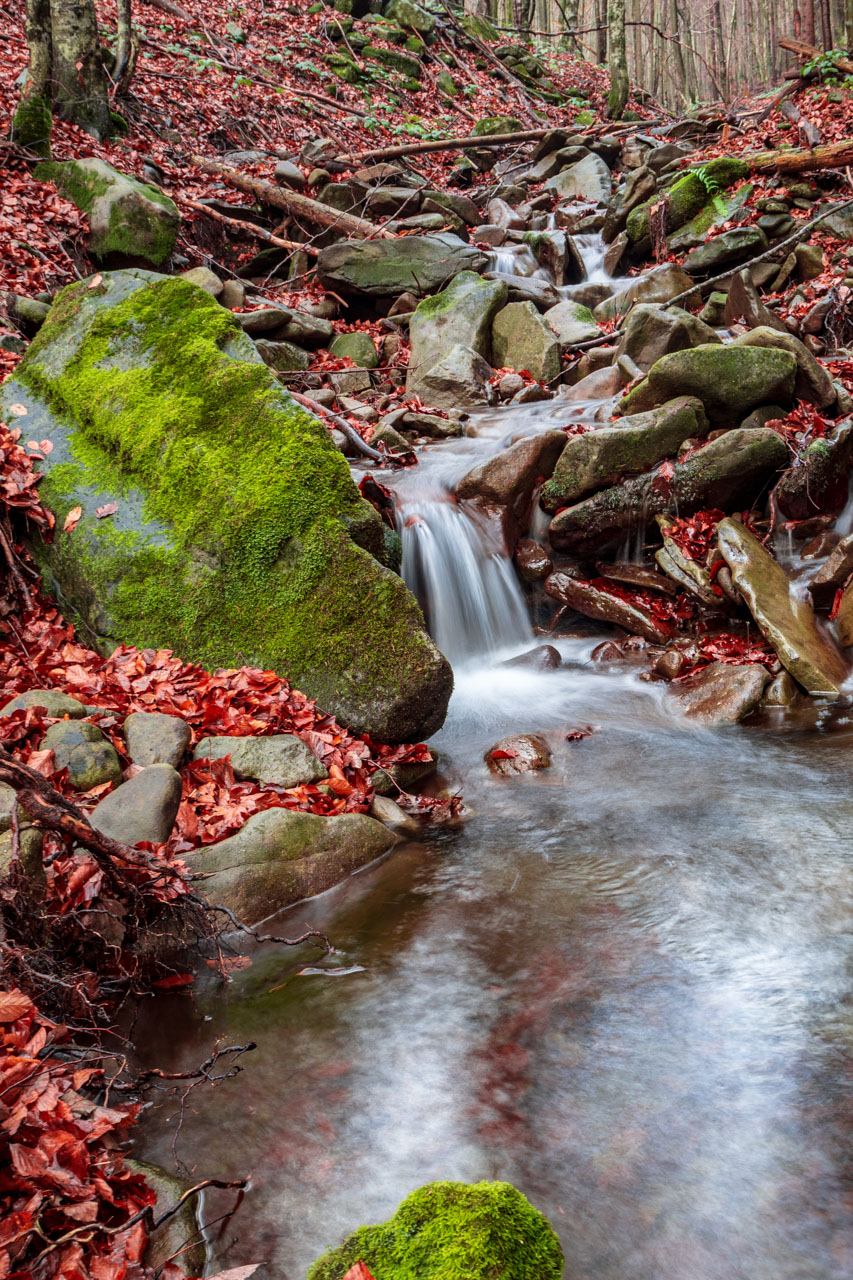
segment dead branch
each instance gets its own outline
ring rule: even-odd
[[[769,173],[796,174],[825,169],[842,169],[853,162],[853,139],[844,139],[812,149],[774,150],[743,155],[742,158],[752,171],[758,173]]]
[[[802,62],[806,63],[822,56],[823,51],[816,47],[800,40],[790,37],[780,37],[777,42],[780,47],[795,54]],[[833,63],[837,69],[848,74],[853,74],[853,60],[839,56],[833,56]]]
[[[372,239],[379,238],[395,238],[392,233],[377,225],[354,215],[340,211],[289,189],[278,187],[262,179],[253,177],[223,162],[192,155],[189,160],[203,172],[213,174],[224,179],[230,185],[253,196],[262,203],[283,209],[316,225],[333,228],[352,238]]]
[[[0,547],[6,560],[11,577],[24,608],[29,609],[32,605],[31,595],[21,573],[18,560],[14,552],[11,526],[5,513],[0,519]]]
[[[439,140],[431,140],[372,149],[368,151],[341,155],[335,158],[338,163],[349,167],[423,153],[459,150],[470,148],[491,148],[517,144],[523,142],[540,140],[553,130],[553,126],[546,128],[536,128],[507,134],[484,136],[470,135]]]
[[[230,217],[200,202],[185,198],[179,202],[222,223],[244,234],[257,237],[275,246],[294,251],[301,250],[312,256],[317,256],[319,251],[310,244],[295,242],[278,236],[258,225]]]
[[[346,437],[349,442],[366,456],[375,461],[382,461],[384,456],[394,458],[394,454],[384,455],[364,441],[356,430],[341,416],[315,401],[290,389],[289,394],[302,406],[314,413],[318,413],[328,418]]]

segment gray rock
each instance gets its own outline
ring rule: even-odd
[[[422,208],[427,211],[448,211],[469,227],[477,227],[481,220],[480,212],[471,198],[460,192],[426,189],[423,193]]]
[[[274,172],[274,180],[279,186],[288,187],[297,191],[303,191],[306,185],[306,178],[302,171],[290,161],[282,160],[276,164]]]
[[[70,785],[80,792],[86,792],[105,782],[122,783],[121,765],[115,749],[100,729],[84,720],[60,721],[49,728],[40,743],[40,750],[53,750],[56,770],[68,768]]]
[[[543,311],[557,304],[561,299],[559,292],[548,280],[540,278],[529,278],[513,274],[489,272],[484,272],[485,279],[502,281],[508,291],[508,300],[513,303],[524,302],[531,302],[539,311]]]
[[[583,159],[590,154],[589,149],[583,146],[564,146],[543,155],[528,169],[521,176],[521,181],[533,185],[548,181],[567,168]]]
[[[496,367],[509,367],[518,371],[528,371],[537,381],[549,383],[557,379],[561,371],[559,344],[552,330],[531,302],[509,304],[496,314],[492,327],[492,348]]]
[[[652,303],[635,304],[624,324],[621,338],[617,346],[617,359],[627,354],[642,372],[647,372],[658,359],[673,352],[704,344],[717,344],[721,341],[717,333],[700,319],[677,307],[663,309]]]
[[[600,336],[601,332],[590,309],[572,300],[566,300],[547,310],[544,315],[544,320],[554,332],[561,345],[570,345],[591,340]]]
[[[724,315],[725,323],[729,326],[742,319],[752,328],[766,326],[787,333],[784,321],[761,302],[757,289],[748,270],[734,273],[728,289]]]
[[[288,309],[276,307],[266,307],[239,314],[235,318],[245,333],[252,335],[269,332],[280,329],[292,319],[292,312]]]
[[[811,606],[803,599],[795,595],[785,572],[753,534],[737,521],[725,518],[718,527],[718,546],[731,572],[732,581],[744,599],[761,632],[791,675],[808,693],[837,696],[848,674],[848,666],[840,651],[828,635],[820,631]]]
[[[318,782],[328,777],[328,770],[299,737],[289,734],[239,737],[207,737],[199,741],[193,756],[194,760],[205,759],[217,760],[230,756],[235,776],[239,779],[254,779],[262,784],[287,788]]]
[[[457,343],[448,352],[446,356],[432,367],[422,378],[420,396],[425,403],[437,408],[448,409],[460,406],[471,407],[489,404],[488,381],[492,374],[492,368],[473,348]]]
[[[211,295],[215,298],[221,298],[224,288],[224,283],[215,273],[205,266],[199,266],[180,273],[182,277]]]
[[[308,368],[311,362],[311,357],[308,352],[292,343],[284,341],[272,341],[258,337],[256,341],[256,348],[264,363],[270,368],[277,372],[303,371]]]
[[[494,198],[488,202],[486,213],[490,224],[510,230],[524,230],[528,223],[523,215],[513,208],[505,200]]]
[[[0,716],[5,716],[16,710],[32,707],[44,708],[47,716],[59,719],[65,717],[77,720],[84,718],[88,708],[77,700],[57,690],[33,689],[12,698],[0,710]]]
[[[351,359],[355,365],[370,369],[377,368],[379,361],[375,345],[370,335],[364,332],[355,331],[339,334],[335,337],[329,349],[331,356]]]
[[[434,366],[444,359],[452,348],[459,345],[474,351],[486,360],[491,359],[491,325],[496,312],[504,305],[507,295],[506,285],[501,280],[487,281],[474,272],[461,272],[446,289],[420,303],[410,320],[411,353],[406,382],[407,395],[422,395],[423,382]]]
[[[672,353],[661,358],[651,368],[646,380],[629,393],[620,404],[620,411],[626,414],[650,408],[684,394],[694,395],[701,400],[713,425],[730,426],[742,420],[752,409],[767,403],[791,403],[797,367],[796,359],[790,352],[760,347],[730,346],[704,344],[697,347]]]
[[[654,175],[647,166],[641,166],[631,172],[623,188],[617,191],[609,206],[602,230],[602,238],[606,244],[612,243],[620,233],[624,231],[628,216],[632,210],[650,199],[658,189]]]
[[[380,822],[360,814],[324,817],[277,808],[253,815],[235,836],[196,851],[190,860],[193,872],[205,874],[204,894],[212,904],[226,906],[247,923],[255,923],[300,900],[321,893],[386,853],[399,839]]]
[[[244,284],[240,281],[234,279],[225,281],[220,299],[221,304],[228,309],[233,311],[243,307],[245,304],[245,296],[246,292]]]
[[[137,712],[128,716],[124,722],[122,730],[129,756],[134,764],[144,768],[156,764],[167,764],[177,769],[191,741],[191,731],[188,725],[178,717],[161,713],[151,713]]]
[[[759,705],[764,688],[770,678],[766,668],[760,665],[738,665],[715,662],[670,686],[670,694],[676,698],[686,716],[709,726],[740,722]]]
[[[646,272],[621,291],[608,298],[595,307],[594,316],[599,321],[617,318],[627,313],[634,302],[666,302],[691,288],[694,280],[677,264],[665,263]]]
[[[38,180],[54,182],[60,192],[89,216],[89,251],[93,257],[113,265],[119,264],[161,266],[168,260],[174,247],[180,223],[180,216],[174,202],[155,186],[143,183],[120,172],[104,161],[92,157],[61,162],[47,161],[36,166],[34,175]]]
[[[853,532],[842,539],[831,552],[824,564],[820,567],[809,584],[808,589],[817,608],[828,609],[832,606],[836,593],[853,573]]]
[[[836,397],[835,387],[829,373],[816,359],[801,341],[792,334],[760,325],[735,340],[733,347],[761,347],[788,351],[794,356],[797,366],[794,394],[797,399],[804,399],[825,410],[834,404]]]
[[[803,449],[795,464],[782,477],[775,491],[775,499],[779,509],[788,519],[802,520],[818,514],[840,514],[848,500],[848,480],[853,454],[853,420],[847,419],[835,425],[824,437],[813,440]]]
[[[689,273],[696,275],[714,275],[728,266],[737,264],[757,255],[767,248],[768,240],[763,230],[758,225],[731,229],[721,233],[692,250],[684,260],[684,269]]]
[[[32,825],[32,818],[19,803],[17,811],[18,827],[18,847],[21,867],[26,875],[28,888],[33,897],[41,897],[47,881],[42,860],[43,842],[43,831]],[[5,783],[0,783],[0,879],[9,875],[12,864],[12,813],[17,800],[17,792]]]
[[[303,312],[294,312],[283,326],[275,331],[274,337],[278,340],[288,341],[302,346],[315,347],[327,346],[334,337],[334,328],[328,319]]]
[[[612,192],[612,181],[609,169],[602,159],[594,154],[590,154],[548,180],[544,189],[554,192],[560,199],[582,199],[598,204],[605,204],[610,200]]]
[[[479,271],[487,264],[485,255],[450,233],[427,236],[407,236],[399,239],[351,240],[338,243],[321,250],[317,262],[318,276],[324,287],[345,295],[364,294],[370,297],[395,297],[407,290],[421,297],[437,292],[463,270]]]
[[[648,412],[621,419],[614,424],[568,438],[551,477],[542,490],[539,504],[550,513],[575,503],[586,494],[613,484],[622,476],[643,471],[663,458],[674,454],[683,440],[704,435],[709,427],[701,402],[686,396]]]
[[[388,797],[376,794],[370,808],[370,815],[391,829],[410,835],[415,835],[419,833],[421,828],[417,820],[405,812],[395,801]]]
[[[90,817],[91,825],[103,834],[119,842],[131,845],[147,842],[157,845],[165,843],[169,837],[180,805],[182,790],[181,776],[168,764],[155,764],[141,771],[103,799],[96,807]]]

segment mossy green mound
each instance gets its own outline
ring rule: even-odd
[[[564,1261],[558,1238],[545,1217],[513,1186],[502,1182],[469,1184],[454,1182],[433,1182],[411,1193],[386,1223],[358,1228],[340,1247],[327,1253],[310,1267],[307,1280],[339,1280],[357,1261],[362,1260],[379,1280],[561,1280]]]
[[[722,157],[711,161],[699,169],[689,170],[671,186],[667,192],[666,230],[667,236],[692,221],[717,194],[749,176],[748,166],[741,160],[731,157]],[[649,237],[649,209],[661,199],[661,194],[656,194],[652,199],[634,209],[628,216],[626,230],[632,245],[642,245]]]
[[[21,98],[12,118],[12,139],[36,154],[49,159],[51,153],[50,144],[52,125],[52,114],[49,103],[41,94],[32,93]]]
[[[361,497],[323,424],[292,402],[231,314],[191,283],[139,271],[108,273],[95,288],[87,281],[64,290],[3,397],[27,405],[26,429],[53,442],[40,492],[58,518],[54,542],[35,549],[43,567],[85,628],[86,638],[108,652],[118,642],[171,649],[210,668],[248,664],[276,670],[346,722],[385,741],[427,736],[441,726],[452,684],[449,666],[427,636],[419,608],[399,578],[384,565],[385,534],[377,513]],[[83,516],[71,533],[63,530],[66,514],[79,505]],[[99,518],[97,510],[116,502],[115,514]]]

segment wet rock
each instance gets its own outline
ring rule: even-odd
[[[569,437],[552,475],[541,494],[540,503],[544,510],[552,512],[576,502],[586,494],[613,484],[623,475],[640,472],[675,452],[684,439],[704,435],[709,426],[701,402],[686,396],[648,412],[620,419],[613,425]]]
[[[623,385],[619,371],[608,364],[589,373],[571,387],[562,391],[562,398],[571,405],[610,399],[620,394]],[[611,355],[615,354],[614,349],[610,349]]]
[[[272,332],[281,328],[289,322],[292,317],[292,312],[288,309],[277,307],[263,307],[252,311],[235,315],[236,319],[245,333],[253,336],[257,334]]]
[[[634,280],[621,291],[597,305],[594,310],[595,319],[599,321],[614,319],[627,313],[634,302],[663,303],[691,289],[694,281],[678,264],[665,263],[648,271]]]
[[[752,184],[746,183],[732,195],[728,196],[721,192],[715,194],[695,216],[668,237],[669,250],[677,255],[703,244],[712,232],[722,229],[747,202],[754,189]]]
[[[520,540],[515,551],[515,565],[521,577],[527,582],[534,583],[544,581],[553,571],[553,564],[547,552],[533,539],[526,538]]]
[[[809,584],[808,588],[816,608],[823,609],[831,609],[836,593],[853,573],[853,533],[843,538],[831,552],[826,562],[817,572]]]
[[[839,643],[844,649],[853,646],[853,590],[849,584],[844,589],[840,600],[836,617],[836,629]]]
[[[822,409],[826,409],[835,404],[836,391],[830,374],[794,335],[771,327],[759,326],[735,340],[733,347],[758,347],[788,351],[794,356],[797,366],[794,394],[797,399],[804,399]]]
[[[612,181],[609,169],[603,160],[591,153],[548,180],[544,189],[551,191],[561,199],[581,199],[596,204],[608,204],[612,193]]]
[[[586,279],[586,269],[572,238],[562,231],[546,229],[526,232],[523,238],[528,245],[539,267],[549,274],[557,286],[561,287],[568,283],[575,283]]]
[[[525,385],[524,380],[519,374],[514,373],[510,373],[502,376],[498,384],[498,392],[502,399],[509,399],[524,390]]]
[[[544,278],[530,278],[512,274],[485,272],[485,279],[502,281],[507,286],[509,302],[514,303],[530,302],[540,311],[544,311],[560,302],[560,295],[556,287]]]
[[[86,716],[87,708],[77,700],[57,690],[39,689],[32,689],[9,700],[0,710],[0,716],[5,716],[16,710],[32,707],[43,708],[48,717],[57,719],[65,717],[78,720]]]
[[[647,201],[655,194],[657,187],[655,176],[647,166],[641,166],[631,172],[623,188],[617,191],[609,206],[601,234],[605,244],[611,244],[625,228],[628,217],[632,210]]]
[[[654,675],[663,680],[670,681],[678,677],[686,665],[687,661],[685,655],[681,650],[673,648],[666,650],[655,659],[652,665],[651,670]]]
[[[706,508],[743,509],[787,461],[787,449],[780,437],[769,428],[751,431],[730,431],[673,465],[673,474],[667,480],[652,473],[604,490],[558,513],[551,522],[549,534],[554,548],[586,554],[619,545],[628,535],[635,536],[658,514],[689,515]]]
[[[566,300],[546,310],[543,318],[555,334],[561,345],[570,345],[591,340],[600,336],[601,331],[591,311],[583,305],[571,300]]]
[[[438,292],[463,270],[480,271],[486,264],[486,255],[449,233],[428,236],[408,236],[396,239],[343,241],[321,250],[317,262],[318,277],[325,288],[347,295],[363,294],[369,297],[395,297],[407,290],[420,298]]]
[[[654,643],[666,643],[670,637],[670,630],[651,614],[637,605],[622,599],[588,583],[558,572],[551,575],[545,582],[545,590],[548,595],[589,618],[619,626]]]
[[[806,601],[794,595],[785,572],[760,543],[742,524],[727,518],[718,527],[719,550],[730,570],[733,582],[743,597],[760,630],[783,664],[797,682],[809,693],[836,696],[848,673],[847,665],[836,645],[819,630],[813,611]]]
[[[708,189],[711,184],[719,190],[734,185],[738,180],[748,178],[749,170],[745,163],[736,158],[722,157],[703,165],[703,176],[689,170],[668,188],[665,226],[666,234],[670,235],[691,221],[709,202]],[[628,217],[626,227],[636,253],[641,253],[649,243],[649,211],[656,197],[650,201],[635,208]],[[654,170],[651,154],[646,163]]]
[[[724,316],[726,325],[730,326],[742,319],[751,329],[763,326],[783,332],[787,332],[784,322],[762,303],[749,272],[745,270],[734,274],[729,285]]]
[[[106,836],[132,846],[145,841],[155,844],[165,843],[171,833],[181,799],[182,787],[180,774],[168,764],[156,764],[144,769],[106,797],[97,805],[90,817],[91,825]]]
[[[276,372],[302,371],[308,368],[311,362],[311,357],[309,353],[294,344],[287,342],[270,341],[259,337],[255,344],[263,362]]]
[[[485,755],[485,760],[492,773],[504,776],[526,773],[541,770],[551,766],[551,751],[547,744],[541,737],[531,734],[519,734],[503,739],[494,745]]]
[[[718,662],[709,665],[671,687],[671,692],[678,700],[686,716],[708,725],[716,725],[740,722],[758,706],[764,689],[770,677],[766,669],[759,665],[737,665]]]
[[[406,791],[411,790],[419,783],[435,774],[439,759],[439,753],[434,748],[429,751],[426,760],[395,764],[383,769],[378,769],[373,773],[371,781],[377,794],[397,794],[398,789]]]
[[[800,552],[801,560],[812,560],[826,558],[841,540],[841,535],[835,530],[825,530],[818,533],[803,545]]]
[[[787,671],[782,671],[775,676],[766,687],[763,699],[763,705],[787,707],[793,704],[798,695],[797,685]]]
[[[488,386],[492,373],[492,367],[476,351],[466,345],[456,344],[448,352],[446,356],[432,367],[420,380],[422,400],[437,408],[471,407],[488,404],[490,400]]]
[[[392,830],[410,835],[418,835],[421,829],[420,825],[416,819],[404,811],[392,798],[376,795],[370,807],[370,815]]]
[[[69,772],[69,783],[77,791],[86,792],[99,785],[108,782],[120,785],[122,778],[121,764],[115,749],[99,728],[84,720],[65,720],[57,723],[49,728],[40,743],[40,750],[53,750],[56,770],[67,768]]]
[[[610,563],[599,562],[596,567],[600,575],[615,582],[645,590],[650,590],[672,596],[676,595],[678,588],[669,578],[650,566],[621,562]]]
[[[496,313],[492,326],[492,342],[493,358],[497,367],[508,367],[521,371],[527,371],[538,381],[548,383],[559,377],[561,369],[559,344],[551,329],[531,302],[509,304]]]
[[[758,226],[736,228],[723,232],[693,249],[684,260],[684,270],[695,275],[714,275],[727,267],[744,261],[761,253],[768,245],[768,240],[763,230]]]
[[[173,1259],[179,1256],[182,1270],[191,1275],[201,1274],[206,1267],[207,1249],[202,1238],[202,1226],[196,1209],[197,1197],[189,1197],[177,1212],[151,1233],[144,1256],[145,1266],[157,1270]],[[154,1191],[156,1198],[153,1208],[155,1219],[159,1219],[174,1208],[192,1184],[183,1181],[158,1166],[124,1156],[125,1162],[133,1173],[143,1174],[148,1186]],[[188,1247],[187,1242],[192,1240],[201,1241]]]
[[[507,232],[505,228],[496,227],[490,224],[482,224],[474,227],[471,234],[472,241],[478,245],[485,245],[491,247],[500,247],[507,241]]]
[[[655,560],[662,572],[668,576],[683,589],[711,608],[719,609],[723,603],[714,591],[709,573],[704,565],[686,556],[678,545],[669,535],[670,523],[667,517],[660,515],[657,519],[663,538],[664,546],[655,553]]]
[[[206,759],[217,760],[230,756],[235,776],[239,779],[252,779],[262,784],[287,788],[318,782],[328,777],[328,772],[322,763],[298,736],[288,734],[257,737],[207,737],[199,741],[193,756],[194,760]]]
[[[253,815],[234,836],[194,852],[191,862],[192,871],[209,877],[204,881],[204,894],[212,904],[228,907],[242,920],[253,924],[300,900],[323,892],[387,852],[399,839],[380,822],[360,813],[326,817],[276,808]]]
[[[472,272],[466,271],[459,274],[445,290],[420,302],[410,321],[411,352],[406,383],[407,396],[420,395],[426,399],[422,390],[427,375],[457,344],[470,349],[486,360],[491,359],[491,325],[496,314],[507,300],[507,286],[500,280],[488,281]]]
[[[621,648],[611,641],[606,641],[594,648],[590,656],[591,660],[597,664],[602,665],[614,662],[620,662],[625,660],[625,656]]]
[[[180,717],[159,713],[138,713],[130,714],[123,723],[122,731],[130,758],[133,763],[143,768],[155,764],[167,764],[177,769],[190,743],[192,730]]]
[[[456,495],[459,500],[473,500],[485,505],[505,507],[518,519],[523,520],[529,509],[534,489],[542,478],[550,475],[567,437],[560,431],[554,430],[522,439],[494,457],[472,469],[457,484]]]
[[[634,306],[623,327],[622,336],[617,346],[617,359],[627,354],[644,374],[664,355],[702,345],[717,344],[721,341],[714,329],[692,314],[677,307],[664,309],[649,303],[642,303]]]
[[[738,422],[755,407],[772,402],[791,403],[797,367],[796,359],[790,352],[761,347],[727,346],[708,344],[664,356],[653,365],[646,380],[626,396],[620,404],[620,411],[627,414],[663,403],[679,395],[692,395],[701,400],[713,426],[731,426]]]
[[[537,670],[555,669],[560,667],[562,661],[560,653],[553,645],[542,645],[506,661],[500,665],[508,667],[525,667]]]
[[[839,514],[844,508],[848,494],[848,480],[853,452],[853,421],[845,420],[834,427],[822,438],[814,440],[805,448],[793,467],[785,472],[775,490],[775,497],[780,511],[790,520],[804,520],[819,513]]]

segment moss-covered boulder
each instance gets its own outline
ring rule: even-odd
[[[720,192],[749,177],[748,165],[736,158],[722,157],[707,163],[698,170],[690,170],[675,182],[666,194],[666,212],[665,227],[668,235],[690,222]],[[640,250],[647,244],[649,235],[649,210],[661,197],[656,194],[652,199],[632,210],[627,219],[626,228],[631,244]]]
[[[308,1280],[339,1280],[361,1259],[380,1280],[560,1280],[565,1262],[558,1238],[545,1217],[514,1186],[503,1182],[467,1184],[456,1182],[433,1182],[411,1193],[386,1223],[358,1228],[342,1245],[321,1257],[308,1271]]]
[[[433,32],[436,22],[435,16],[426,9],[412,0],[390,0],[385,9],[385,17],[402,27],[416,31],[427,36]]]
[[[48,161],[36,167],[35,176],[42,181],[52,181],[63,196],[89,216],[89,251],[93,257],[110,265],[134,265],[159,267],[167,261],[173,250],[180,223],[180,216],[174,202],[156,187],[127,176],[100,159],[88,158],[61,162]]]
[[[445,290],[420,302],[410,321],[411,355],[408,368],[406,387],[408,395],[422,395],[429,372],[459,343],[489,361],[491,357],[491,324],[496,313],[506,302],[508,285],[502,280],[488,281],[473,272],[464,271],[457,276]]]
[[[529,372],[537,381],[548,383],[555,381],[561,373],[560,349],[559,343],[551,328],[531,301],[510,303],[496,314],[492,328],[492,347],[495,366]]]
[[[521,131],[524,127],[521,121],[516,118],[503,115],[484,117],[477,121],[472,131],[475,136],[497,136]]]
[[[791,402],[797,368],[796,358],[789,351],[755,347],[703,344],[694,348],[665,355],[652,366],[646,379],[624,397],[619,406],[621,412],[627,414],[647,409],[680,395],[693,395],[700,398],[714,426],[733,426],[758,405],[774,403],[786,404]]]
[[[250,664],[278,671],[345,722],[389,742],[428,735],[441,726],[452,686],[450,667],[427,635],[418,606],[397,575],[384,567],[384,528],[375,510],[362,499],[324,425],[294,403],[262,361],[233,315],[187,281],[127,270],[65,289],[2,397],[27,406],[27,431],[53,442],[40,492],[58,518],[54,542],[35,548],[47,581],[75,611],[86,638],[108,652],[119,642],[171,649],[210,668]],[[67,513],[79,505],[82,519],[68,533],[63,529]]]

